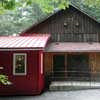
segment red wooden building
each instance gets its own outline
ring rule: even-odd
[[[4,85],[0,84],[0,95],[25,95],[40,94],[44,87],[44,79],[43,62],[43,52],[48,40],[50,36],[50,35],[43,34],[35,35],[35,34],[31,36],[21,36],[15,37],[11,36],[7,37],[0,37],[0,73],[7,75],[12,83],[11,85]]]

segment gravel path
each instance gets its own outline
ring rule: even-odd
[[[7,97],[0,97],[0,100],[99,100],[100,98],[100,89],[96,89],[94,90],[87,90],[73,91],[66,91],[56,92],[52,92],[48,91],[41,94],[42,95],[34,96],[13,96],[9,97],[11,96]]]

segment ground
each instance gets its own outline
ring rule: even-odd
[[[83,90],[77,91],[79,90],[75,91],[66,91],[52,92],[48,91],[41,94],[42,95],[34,96],[14,96],[4,97],[0,97],[0,100],[98,100],[100,97],[100,89],[97,89],[93,90]]]

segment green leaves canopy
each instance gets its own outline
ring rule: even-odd
[[[70,6],[68,5],[72,2],[74,2],[74,4],[84,11],[88,14],[88,13],[92,16],[96,17],[97,20],[100,21],[100,0],[0,0],[0,20],[1,18],[0,23],[0,35],[8,35],[17,34],[21,32],[31,26],[32,24],[37,23],[42,19],[43,19],[48,16],[56,10],[65,9],[65,8]]]
[[[3,13],[4,10],[10,10],[15,9],[19,7],[23,7],[30,6],[35,3],[36,4],[38,4],[43,11],[47,13],[49,13],[53,12],[53,11],[55,8],[64,9],[67,7],[68,7],[69,3],[70,0],[1,0],[0,3],[0,9]]]
[[[100,6],[100,0],[84,0],[84,2],[83,3],[88,6],[91,7],[99,8]]]
[[[94,7],[94,5],[97,9],[98,8],[100,7],[100,0],[0,0],[0,8],[1,10],[8,9],[6,10],[10,9],[14,9],[18,7],[24,7],[32,5],[33,3],[38,4],[43,11],[47,13],[49,13],[53,11],[54,9],[55,8],[64,9],[70,5],[68,4],[72,1],[81,2],[86,5],[90,7]]]

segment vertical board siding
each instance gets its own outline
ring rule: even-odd
[[[56,41],[57,36],[54,34],[75,34],[76,36],[76,33],[85,34],[83,33],[92,34],[100,34],[100,24],[95,21],[86,15],[75,8],[71,7],[69,9],[63,10],[60,11],[55,14],[39,24],[36,24],[38,25],[32,27],[24,33],[50,33],[52,34],[52,38],[55,38]],[[67,25],[65,27],[64,24],[66,21]],[[75,24],[79,23],[79,25],[78,26]],[[99,37],[100,39],[100,36]]]
[[[38,63],[39,63],[38,56],[39,55],[38,51],[0,51],[0,66],[4,67],[4,69],[2,70],[0,70],[0,73],[7,75],[9,79],[13,84],[10,86],[4,87],[3,88],[1,84],[0,87],[1,85],[0,94],[0,95],[4,94],[2,95],[15,94],[13,95],[22,94],[32,94],[36,93],[33,91],[38,91],[38,84],[37,86],[38,80],[38,72],[39,74],[38,69],[39,71],[38,66],[39,66]],[[27,74],[25,75],[21,75],[19,76],[13,75],[13,54],[16,53],[26,53],[27,55]],[[12,87],[11,89],[9,88]]]
[[[91,70],[91,77],[96,78],[100,77],[100,53],[90,53],[89,60],[89,62]]]
[[[52,54],[50,53],[45,53],[44,58],[44,71],[45,75],[50,74],[50,73],[52,70]]]

